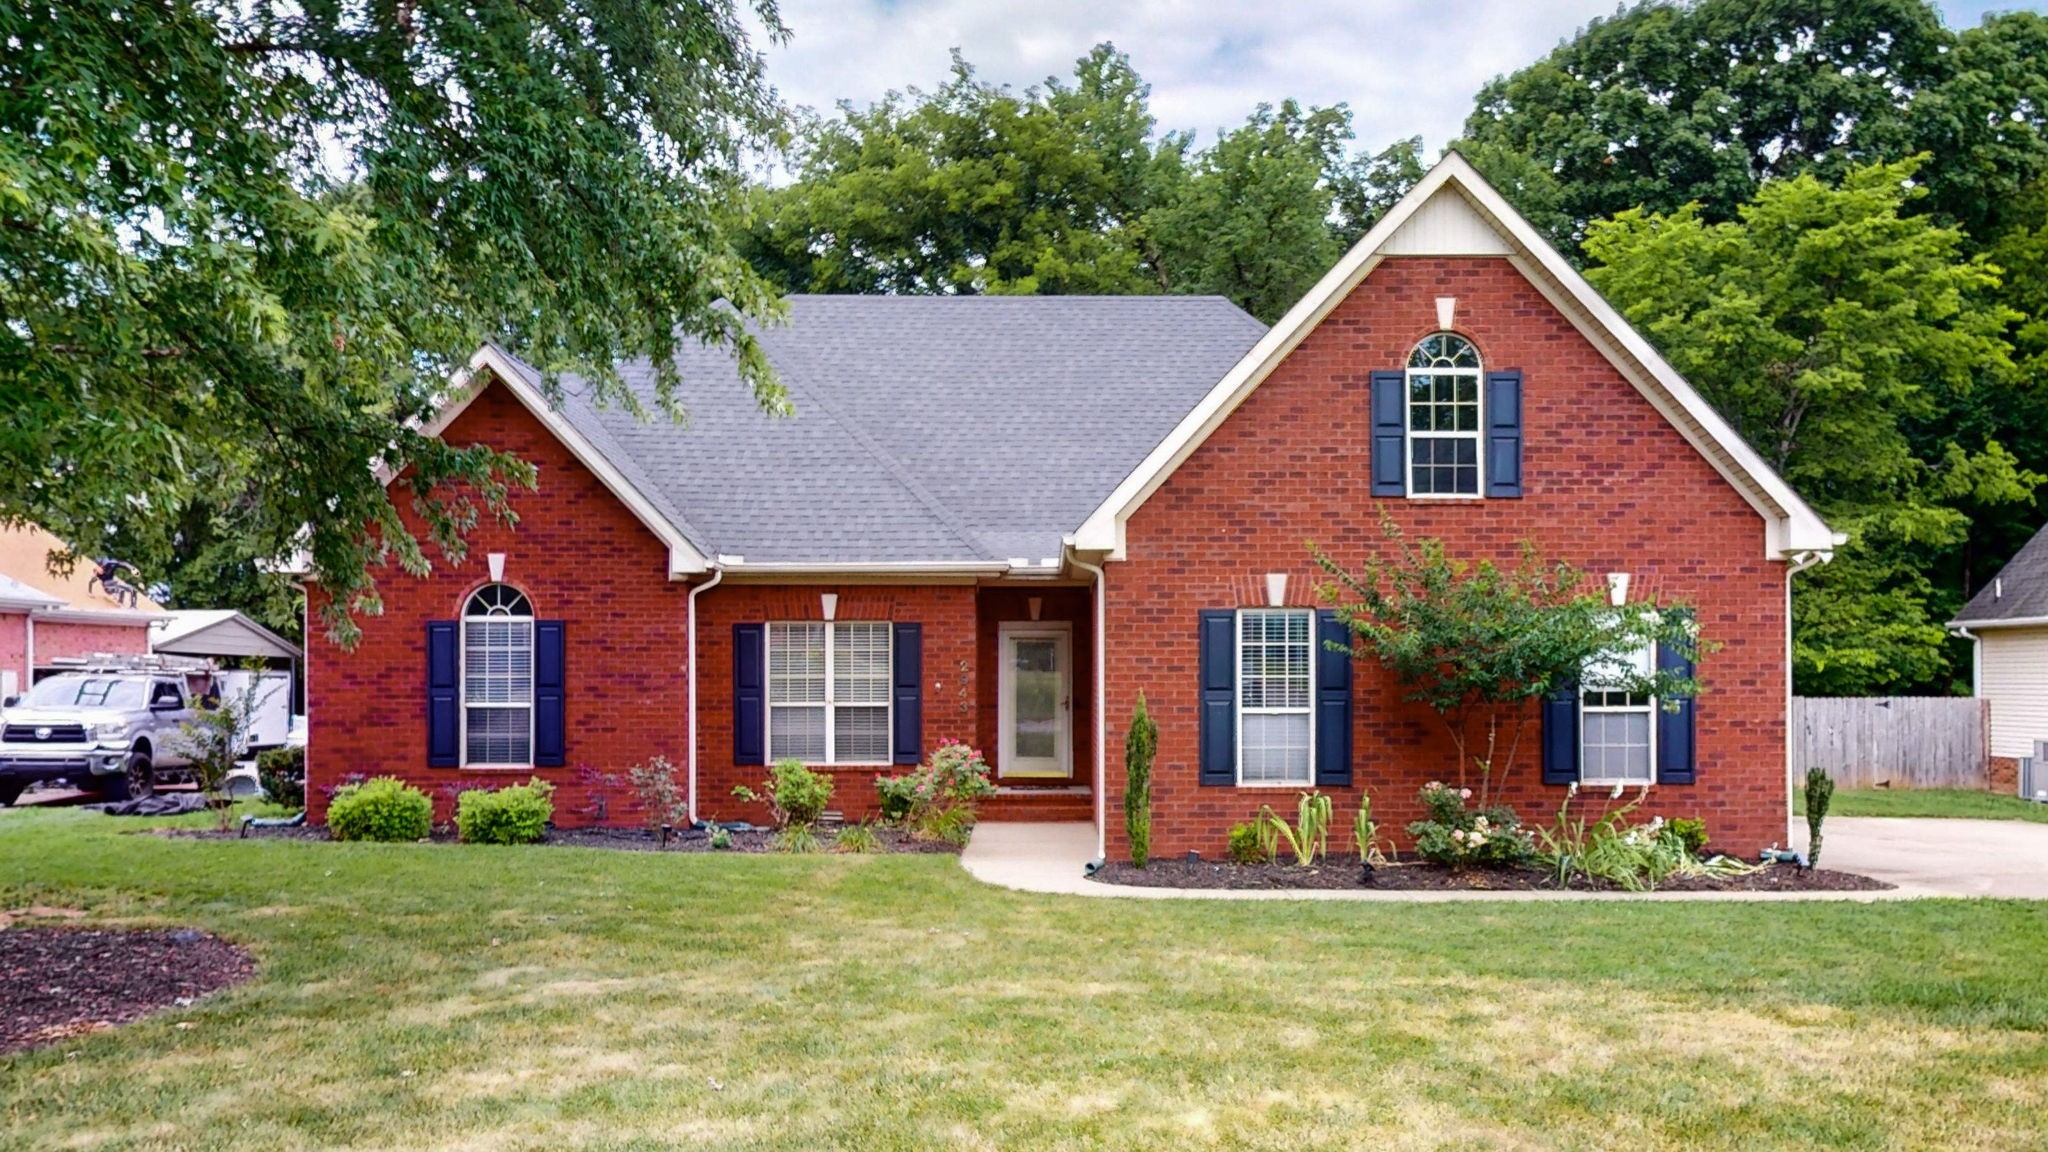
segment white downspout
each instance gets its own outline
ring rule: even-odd
[[[21,688],[24,693],[34,685],[35,654],[35,624],[37,609],[31,608],[26,614],[24,620],[25,635],[24,636],[25,680]]]
[[[1107,781],[1106,774],[1107,718],[1106,709],[1106,575],[1101,567],[1082,560],[1075,556],[1071,562],[1078,568],[1093,574],[1095,591],[1093,620],[1094,708],[1096,727],[1094,746],[1095,773],[1094,778],[1095,821],[1097,834],[1096,860],[1106,860]]]
[[[710,579],[691,588],[687,600],[687,629],[689,634],[686,675],[688,682],[687,719],[687,798],[689,819],[694,824],[698,818],[698,746],[697,599],[704,592],[718,585],[722,579],[725,568],[714,562]]]
[[[1831,553],[1805,552],[1793,555],[1788,562],[1784,609],[1785,633],[1784,665],[1786,672],[1785,699],[1785,747],[1787,771],[1785,779],[1787,820],[1784,845],[1791,849],[1796,819],[1794,813],[1799,785],[1793,778],[1792,767],[1795,735],[1792,729],[1793,669],[1794,664],[1792,603],[1793,577],[1801,571],[1832,559]]]

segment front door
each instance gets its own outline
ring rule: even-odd
[[[1071,628],[1065,625],[1006,624],[999,626],[999,723],[998,774],[1004,778],[1071,778]]]

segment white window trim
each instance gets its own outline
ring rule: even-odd
[[[1233,663],[1234,753],[1235,786],[1246,789],[1295,791],[1316,786],[1316,728],[1317,618],[1313,608],[1239,608],[1233,620],[1235,659]],[[1249,614],[1268,614],[1287,613],[1306,616],[1309,622],[1308,701],[1306,708],[1245,707],[1243,688],[1243,618]],[[1306,777],[1300,781],[1246,781],[1243,776],[1244,748],[1244,715],[1296,715],[1307,715],[1309,736]]]
[[[1403,371],[1403,426],[1404,436],[1403,485],[1408,499],[1420,500],[1476,501],[1485,499],[1487,488],[1486,461],[1486,383],[1483,357],[1478,366],[1474,368],[1421,368],[1406,366]],[[1412,426],[1413,389],[1412,378],[1417,373],[1432,375],[1470,375],[1474,378],[1478,412],[1477,426],[1472,432],[1416,432]],[[1441,440],[1470,439],[1474,445],[1476,468],[1476,491],[1469,493],[1417,493],[1414,489],[1413,443],[1418,439]],[[1479,357],[1477,346],[1467,338],[1447,329],[1428,334],[1411,348],[1410,357],[1430,337],[1447,334],[1457,337],[1473,349],[1475,358]]]
[[[824,759],[803,761],[806,765],[815,767],[876,769],[893,767],[893,755],[880,760],[840,761],[836,759],[836,714],[841,704],[834,700],[834,655],[833,630],[841,626],[862,625],[880,625],[889,630],[890,622],[872,620],[820,621],[793,620],[767,623],[763,644],[763,750],[770,765],[780,759],[773,754],[772,719],[776,708],[823,709],[825,714]],[[824,702],[818,703],[778,705],[772,702],[772,682],[768,671],[776,632],[781,629],[808,627],[820,624],[824,630]],[[894,726],[894,633],[890,628],[887,641],[889,690],[882,705],[885,712],[884,728],[893,750]],[[843,704],[847,707],[875,708],[875,703]]]
[[[1585,702],[1588,691],[1607,691],[1600,688],[1588,688],[1582,684],[1576,694],[1578,706],[1578,746],[1579,782],[1584,787],[1612,787],[1618,784],[1628,787],[1637,788],[1658,783],[1658,717],[1660,710],[1660,699],[1654,696],[1646,696],[1644,705],[1590,705]],[[1585,773],[1585,716],[1642,714],[1648,717],[1648,780],[1610,777],[1588,777]]]
[[[457,678],[459,713],[458,736],[462,770],[525,770],[534,767],[531,754],[535,746],[537,705],[530,681],[529,698],[524,704],[504,702],[471,703],[468,699],[468,672],[467,651],[470,622],[487,620],[528,623],[529,627],[529,655],[533,665],[529,672],[537,675],[537,636],[533,629],[537,617],[529,616],[471,616],[467,614],[468,601],[466,597],[458,624]],[[469,759],[468,722],[471,708],[509,709],[522,707],[527,711],[527,743],[529,758],[523,762],[474,762]]]

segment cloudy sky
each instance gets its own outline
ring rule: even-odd
[[[1069,75],[1074,60],[1105,39],[1127,52],[1152,89],[1151,107],[1162,129],[1191,128],[1204,133],[1240,122],[1257,103],[1290,96],[1312,104],[1348,103],[1354,113],[1360,145],[1375,150],[1394,140],[1419,133],[1432,153],[1454,137],[1483,82],[1540,57],[1591,18],[1615,11],[1614,0],[1038,0],[782,0],[783,19],[795,32],[791,43],[770,51],[770,76],[789,102],[827,110],[842,98],[865,104],[893,88],[937,86],[946,76],[949,50],[958,46],[984,78],[1023,87],[1053,74]],[[1983,0],[1940,0],[1950,26],[1974,26],[1986,11],[2041,5]]]

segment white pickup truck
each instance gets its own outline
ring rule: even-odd
[[[0,805],[12,804],[29,785],[58,780],[113,800],[149,795],[158,784],[185,778],[182,727],[196,716],[196,708],[214,698],[217,692],[210,669],[160,668],[87,668],[48,676],[20,696],[0,703]]]

